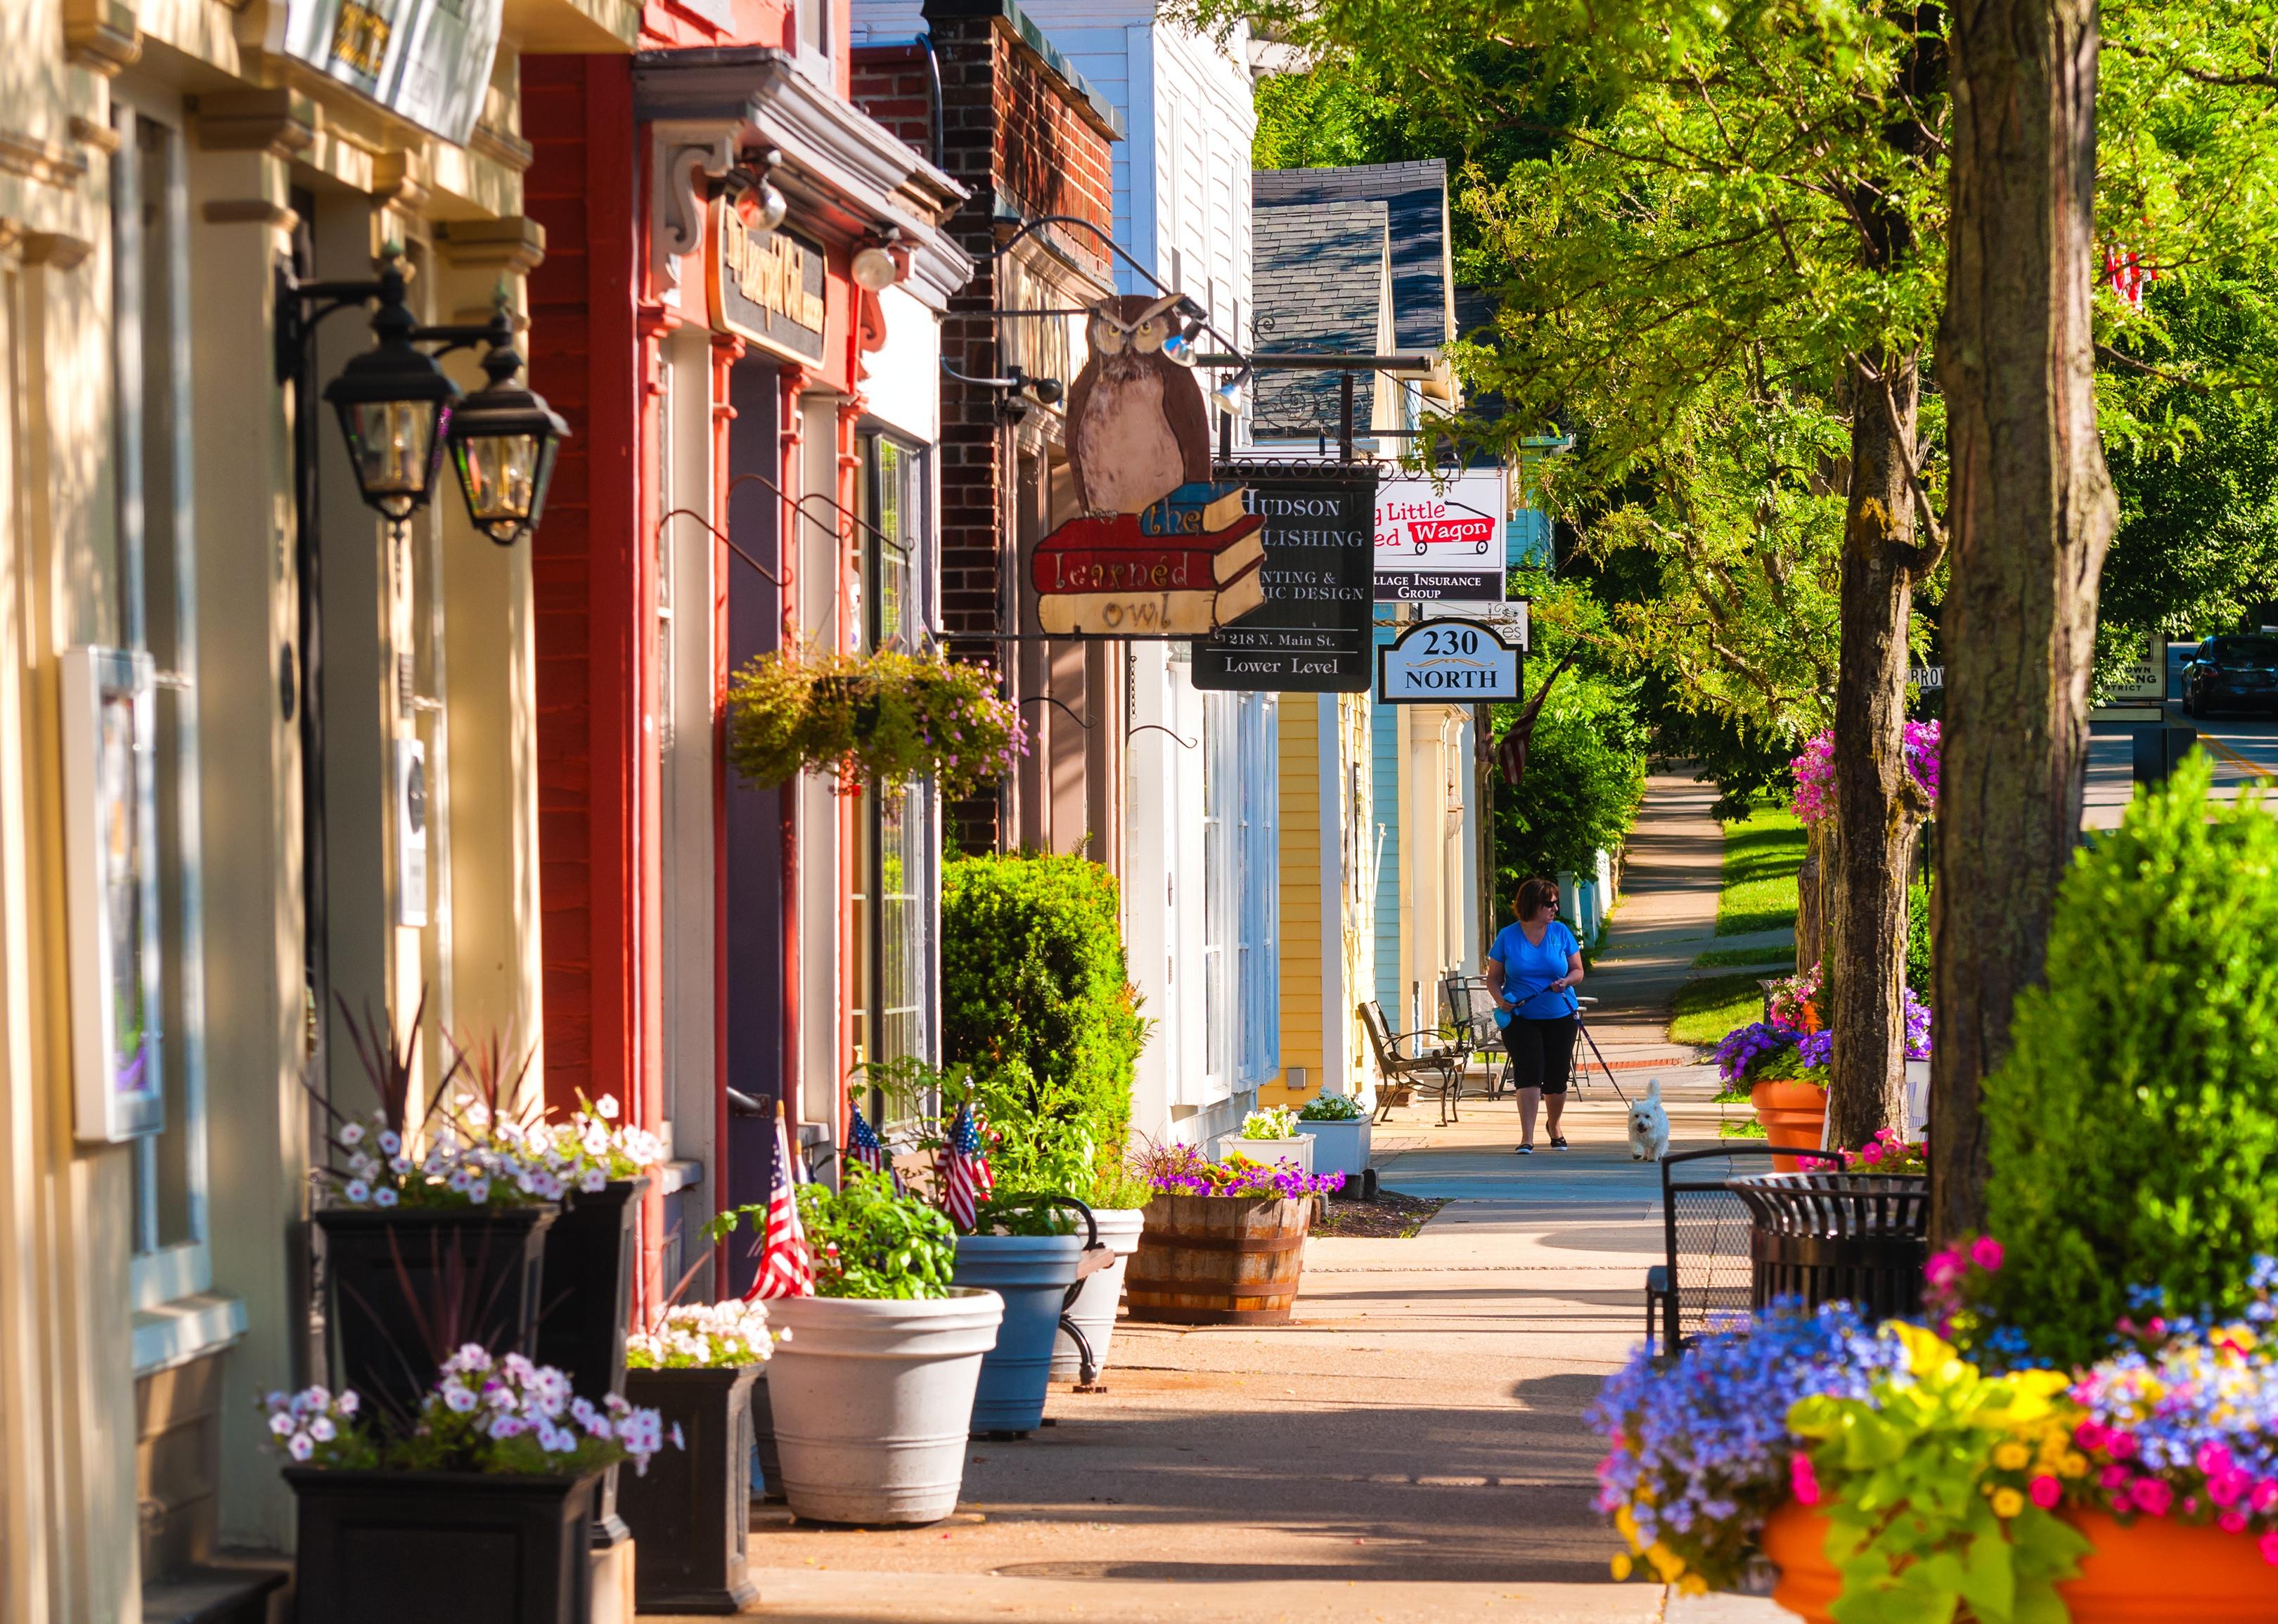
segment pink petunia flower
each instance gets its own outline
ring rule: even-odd
[[[1999,1270],[2004,1262],[2005,1251],[2001,1242],[1991,1236],[1980,1236],[1971,1245],[1971,1261],[1980,1269],[1989,1273]]]
[[[1821,1498],[1821,1491],[1811,1460],[1808,1454],[1800,1451],[1793,1453],[1790,1460],[1792,1490],[1794,1499],[1800,1504],[1808,1506],[1816,1505]]]
[[[2217,1519],[2218,1525],[2224,1532],[2234,1535],[2244,1532],[2248,1525],[2248,1518],[2244,1513],[2234,1509],[2224,1513]]]
[[[2167,1483],[2159,1479],[2148,1476],[2137,1478],[2129,1486],[2129,1496],[2131,1503],[2137,1510],[2155,1517],[2164,1517],[2171,1508],[2173,1502],[2173,1491]]]
[[[2033,1478],[2029,1485],[2028,1495],[2033,1504],[2044,1510],[2055,1508],[2061,1497],[2061,1483],[2053,1475],[2043,1474]]]

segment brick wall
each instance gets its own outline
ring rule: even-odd
[[[1109,143],[1086,99],[1036,50],[1000,0],[929,0],[925,9],[941,80],[941,148],[934,161],[973,194],[947,227],[978,263],[973,280],[952,298],[941,336],[948,364],[970,376],[998,376],[996,324],[984,315],[999,303],[995,223],[1003,217],[1068,214],[1112,226]],[[1005,612],[1017,557],[1008,528],[1013,452],[996,392],[944,380],[942,399],[940,558],[943,626],[952,634],[1017,631]],[[922,46],[867,47],[854,52],[854,99],[873,117],[923,155],[932,144],[931,84]],[[952,804],[951,835],[967,851],[998,850],[1013,839],[1000,792]],[[1054,228],[1053,242],[1105,279],[1111,259],[1088,233]],[[952,652],[1004,671],[1003,644],[952,642]]]

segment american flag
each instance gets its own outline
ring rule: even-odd
[[[794,1171],[784,1121],[779,1108],[776,1125],[773,1186],[764,1221],[759,1272],[745,1300],[813,1295],[814,1279],[812,1255],[799,1220],[795,1197]]]
[[[949,1129],[938,1164],[944,1210],[955,1226],[970,1232],[976,1221],[978,1201],[993,1188],[993,1174],[985,1156],[978,1122],[969,1102],[961,1105]]]
[[[850,1102],[851,1123],[847,1154],[851,1159],[882,1173],[890,1173],[892,1169],[891,1157],[876,1132],[856,1105]]]

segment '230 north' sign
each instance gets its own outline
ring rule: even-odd
[[[1385,704],[1418,703],[1464,704],[1517,699],[1520,696],[1520,651],[1503,643],[1489,625],[1477,621],[1422,621],[1407,627],[1395,641],[1379,648],[1377,698]]]

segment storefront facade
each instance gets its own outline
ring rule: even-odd
[[[252,1417],[256,1394],[325,1376],[307,1224],[315,1091],[350,1111],[372,1103],[338,1011],[409,1024],[422,1008],[421,1082],[432,1085],[447,1034],[537,1044],[541,1030],[530,549],[478,533],[445,471],[430,500],[394,524],[364,504],[323,387],[374,342],[368,301],[352,297],[297,339],[279,334],[326,306],[293,291],[311,279],[371,284],[388,250],[410,275],[407,307],[422,324],[467,324],[519,311],[545,239],[524,214],[520,67],[528,51],[629,53],[638,13],[617,0],[517,0],[504,7],[405,1],[363,29],[337,4],[63,3],[12,9],[0,70],[0,1615],[30,1623],[140,1619],[221,1547],[288,1548],[292,1503]],[[73,888],[100,833],[116,865],[84,896]],[[444,363],[462,389],[480,386],[479,347]]]
[[[650,48],[626,63],[560,59],[531,70],[528,118],[538,155],[533,208],[562,240],[579,243],[536,279],[537,308],[586,332],[589,346],[539,362],[535,380],[592,429],[538,553],[540,767],[551,1098],[615,1092],[671,1143],[675,1159],[643,1218],[646,1304],[684,1267],[672,1236],[695,1234],[718,1206],[765,1200],[772,1102],[784,1101],[812,1150],[842,1141],[846,1075],[863,1060],[934,1052],[933,937],[939,819],[929,787],[848,786],[812,773],[779,789],[750,787],[725,770],[725,698],[730,672],[787,644],[821,652],[913,646],[936,611],[929,522],[935,499],[939,313],[972,264],[938,230],[960,191],[848,101],[845,21],[817,9],[730,14],[712,44],[662,6],[651,8]],[[722,1259],[719,1286],[740,1286],[739,1264]]]

